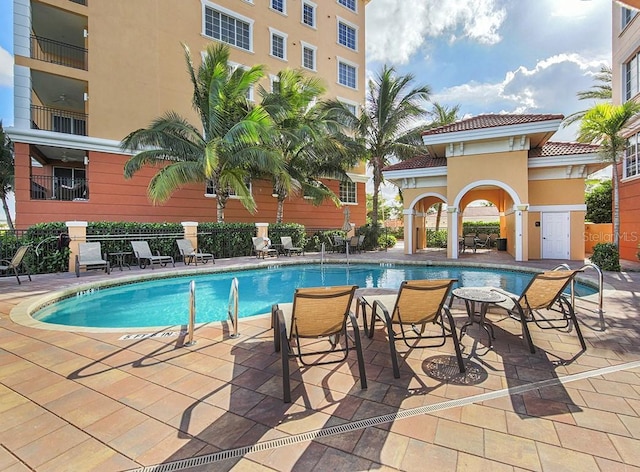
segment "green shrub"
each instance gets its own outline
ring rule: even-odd
[[[394,247],[397,242],[397,240],[395,236],[391,234],[382,234],[377,238],[378,246],[381,248],[390,248]]]
[[[427,230],[427,247],[432,248],[447,248],[447,230],[440,230],[436,231],[432,230]]]
[[[292,243],[294,247],[306,247],[306,237],[305,228],[303,225],[295,223],[276,223],[274,224],[269,224],[268,231],[269,237],[272,243],[276,244],[280,244],[282,236],[288,236],[292,238]]]
[[[600,243],[595,245],[593,254],[589,260],[603,270],[619,272],[621,269],[619,259],[619,254],[618,247],[612,243]]]

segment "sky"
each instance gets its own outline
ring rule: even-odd
[[[568,115],[591,107],[593,103],[577,100],[576,93],[594,86],[594,76],[603,65],[611,65],[611,0],[371,0],[366,9],[366,31],[367,77],[374,77],[384,64],[394,67],[399,74],[414,74],[416,85],[428,85],[431,90],[430,100],[449,107],[460,105],[460,118],[490,113],[547,113]],[[13,125],[12,0],[0,0],[0,117],[5,127]],[[574,141],[578,127],[561,128],[552,139],[556,141]]]

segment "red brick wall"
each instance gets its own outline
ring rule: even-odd
[[[619,193],[620,201],[620,231],[619,246],[621,259],[636,261],[638,260],[637,255],[639,251],[640,237],[640,177],[632,180],[628,180],[620,183]],[[619,169],[621,175],[622,169]]]

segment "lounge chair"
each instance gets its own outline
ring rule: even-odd
[[[358,310],[362,310],[365,333],[371,339],[374,335],[376,320],[380,319],[384,324],[386,328],[390,351],[394,377],[399,379],[400,375],[395,342],[402,339],[408,348],[418,348],[439,347],[444,345],[448,337],[452,338],[460,372],[466,372],[456,331],[454,321],[449,308],[445,303],[455,279],[444,279],[442,280],[419,280],[403,281],[397,294],[364,296],[358,298]],[[439,326],[440,334],[424,334],[426,323],[433,323]],[[367,308],[371,309],[370,325],[367,316]],[[431,339],[441,339],[439,343],[428,342]],[[399,326],[399,334],[394,330],[394,326]],[[410,329],[411,333],[406,335]]]
[[[500,234],[493,233],[489,235],[489,240],[490,242],[489,247],[495,247],[497,246],[496,241],[500,236],[498,235]]]
[[[153,270],[156,264],[164,267],[170,262],[175,267],[173,256],[160,255],[158,250],[154,256],[149,246],[147,241],[131,241],[131,245],[135,256],[138,262],[139,267],[143,269],[149,264]]]
[[[253,237],[252,240],[255,254],[257,259],[261,257],[264,259],[266,255],[269,256],[278,257],[278,253],[277,249],[273,248],[268,238],[258,237]]]
[[[350,338],[347,334],[347,318],[351,321],[354,342],[357,355],[361,388],[367,389],[364,359],[357,320],[350,309],[356,286],[299,288],[295,291],[293,304],[272,305],[272,322],[274,329],[274,347],[277,353],[281,351],[283,383],[283,398],[285,403],[291,402],[289,357],[297,357],[304,366],[345,362],[348,355]],[[329,342],[325,349],[311,351],[303,348],[310,344],[317,349],[319,343]],[[315,361],[306,362],[307,356],[315,356]],[[307,344],[303,339],[313,339]]]
[[[575,270],[556,270],[536,274],[519,297],[502,289],[496,288],[491,289],[507,296],[507,301],[495,304],[506,310],[512,318],[520,321],[522,328],[523,336],[527,342],[531,353],[535,353],[535,349],[528,326],[528,324],[534,322],[540,329],[558,329],[567,328],[572,323],[580,342],[582,349],[586,351],[586,345],[577,320],[569,295],[563,293],[579,271]],[[552,319],[541,315],[541,310],[551,311],[562,314],[559,318],[556,314]]]
[[[194,249],[190,240],[188,239],[177,239],[176,242],[180,253],[183,258],[184,265],[188,265],[193,262],[196,266],[200,262],[205,264],[209,261],[215,262],[214,255],[209,253],[203,253]]]
[[[110,272],[110,264],[105,254],[102,253],[100,242],[89,242],[87,243],[79,243],[78,248],[78,253],[75,258],[75,273],[78,278],[80,275],[80,268],[83,267],[87,270],[98,269],[104,269],[108,275]]]
[[[491,240],[489,235],[481,233],[482,234],[478,234],[475,245],[477,249],[478,248],[489,249],[491,246]]]
[[[292,242],[292,238],[284,235],[281,239],[282,248],[285,255],[290,256],[293,254],[304,255],[304,249],[300,247],[294,247]]]
[[[21,266],[23,266],[27,274],[29,281],[31,281],[31,278],[29,270],[27,266],[23,264],[23,259],[25,255],[30,247],[30,245],[21,245],[17,250],[11,260],[0,260],[0,271],[5,272],[12,270],[16,276],[19,286],[21,283],[19,276],[18,269]]]

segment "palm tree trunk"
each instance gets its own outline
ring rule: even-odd
[[[613,243],[618,249],[619,247],[620,218],[619,207],[619,180],[618,163],[614,160],[613,167]]]
[[[9,227],[10,230],[15,230],[11,217],[11,216],[6,199],[6,195],[2,194],[1,196],[3,209],[6,216],[7,223]]]
[[[276,223],[282,223],[283,221],[284,207],[284,198],[278,197],[277,210],[276,219]]]
[[[219,196],[218,195],[217,202],[217,222],[220,223],[224,223],[224,214],[226,203],[224,199]]]
[[[442,211],[442,203],[437,203],[436,206],[437,212],[435,224],[435,231],[438,231],[440,223]]]
[[[372,210],[371,221],[373,226],[378,226],[378,220],[379,198],[379,191],[382,179],[380,164],[377,157],[372,159],[373,167],[373,185],[372,206]]]

